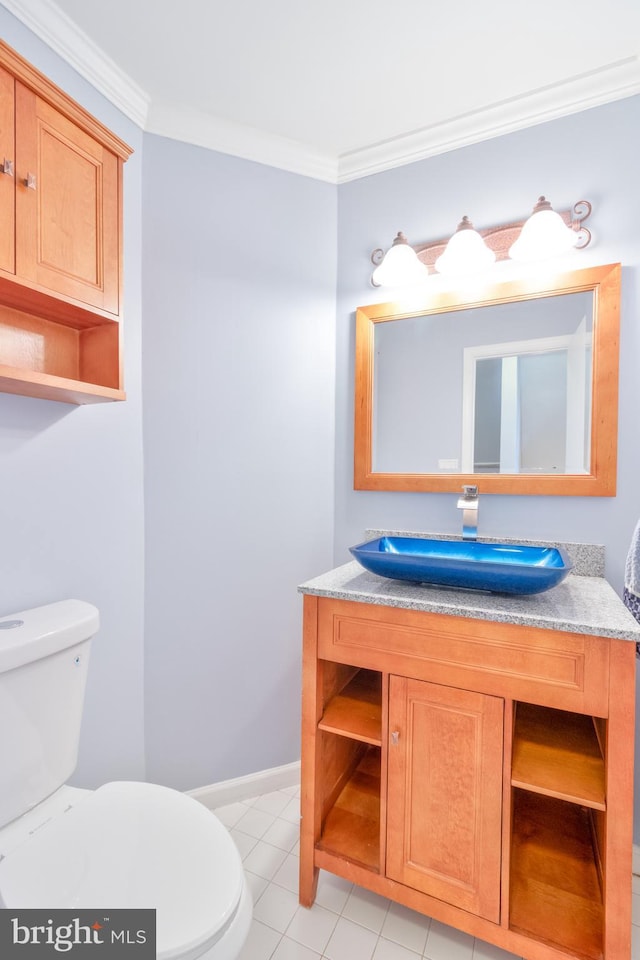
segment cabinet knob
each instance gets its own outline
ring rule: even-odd
[[[14,177],[14,170],[13,161],[8,159],[4,158],[1,169],[1,172],[8,176]]]
[[[25,180],[25,185],[27,188],[35,190],[36,188],[36,176],[28,172]]]
[[[392,745],[397,745],[399,741],[399,731],[393,731],[391,734],[391,741]]]

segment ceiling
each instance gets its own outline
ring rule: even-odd
[[[633,0],[538,0],[534,5],[510,0],[275,0],[108,0],[0,0],[12,12],[146,130],[332,182],[343,182],[640,92],[640,2]]]

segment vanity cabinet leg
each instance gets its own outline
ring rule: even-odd
[[[320,833],[320,816],[317,792],[318,788],[318,733],[317,726],[322,711],[321,672],[317,668],[317,619],[318,603],[316,597],[307,595],[304,599],[303,616],[302,712],[301,777],[300,864],[299,877],[299,903],[306,907],[312,907],[316,894],[319,870],[315,865],[315,846]]]
[[[632,891],[631,887],[633,838],[634,747],[635,685],[635,643],[613,640],[610,645],[610,697],[606,749],[607,763],[607,803],[606,832],[603,843],[606,862],[604,881],[604,957],[608,960],[631,957],[631,913]]]
[[[299,901],[301,905],[309,908],[313,905],[316,896],[319,873],[319,869],[313,864],[313,849],[306,853],[301,842],[300,859],[299,888]]]
[[[299,888],[299,901],[303,906],[312,907],[316,894],[319,870],[315,865],[315,848],[319,833],[319,819],[317,815],[316,804],[314,793],[309,790],[305,783],[304,770],[307,765],[306,759],[315,767],[315,755],[305,758],[303,745],[302,779],[303,787],[301,794],[300,849]],[[314,774],[313,781],[316,779]]]

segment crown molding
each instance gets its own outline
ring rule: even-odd
[[[336,184],[338,170],[336,157],[313,150],[304,144],[280,136],[269,134],[252,127],[217,118],[199,111],[152,103],[150,109],[145,130],[149,132],[245,159],[261,163],[312,178]]]
[[[299,142],[198,112],[151,102],[149,96],[50,0],[0,0],[2,5],[60,56],[111,102],[143,130],[331,183],[344,183],[401,166],[640,93],[640,58],[636,56],[606,64],[599,68],[398,137],[343,154],[338,157],[320,152]]]
[[[335,184],[337,180],[337,158],[314,150],[301,143],[198,112],[151,102],[150,97],[123,71],[51,0],[0,0],[3,6],[43,41],[130,119],[146,131]]]
[[[499,102],[489,106],[416,131],[410,134],[341,155],[338,160],[338,184],[347,182],[529,127],[640,93],[640,57],[634,56],[607,64],[602,67],[538,89],[530,93]]]
[[[3,6],[43,41],[132,121],[144,129],[149,105],[149,96],[123,71],[51,0],[0,0]]]

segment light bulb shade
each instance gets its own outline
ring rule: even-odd
[[[560,255],[572,249],[578,241],[578,234],[567,225],[559,214],[552,209],[550,203],[542,196],[536,205],[532,214],[525,223],[518,238],[509,250],[509,256],[514,260],[522,262],[537,261]]]
[[[486,244],[482,237],[473,227],[468,217],[464,217],[453,235],[448,242],[444,252],[435,262],[435,268],[439,273],[450,276],[462,276],[477,273],[489,267],[495,260],[495,254]]]
[[[428,277],[428,269],[418,258],[415,252],[401,232],[400,231],[379,266],[374,271],[371,278],[374,285],[379,286],[402,286],[424,282]]]

